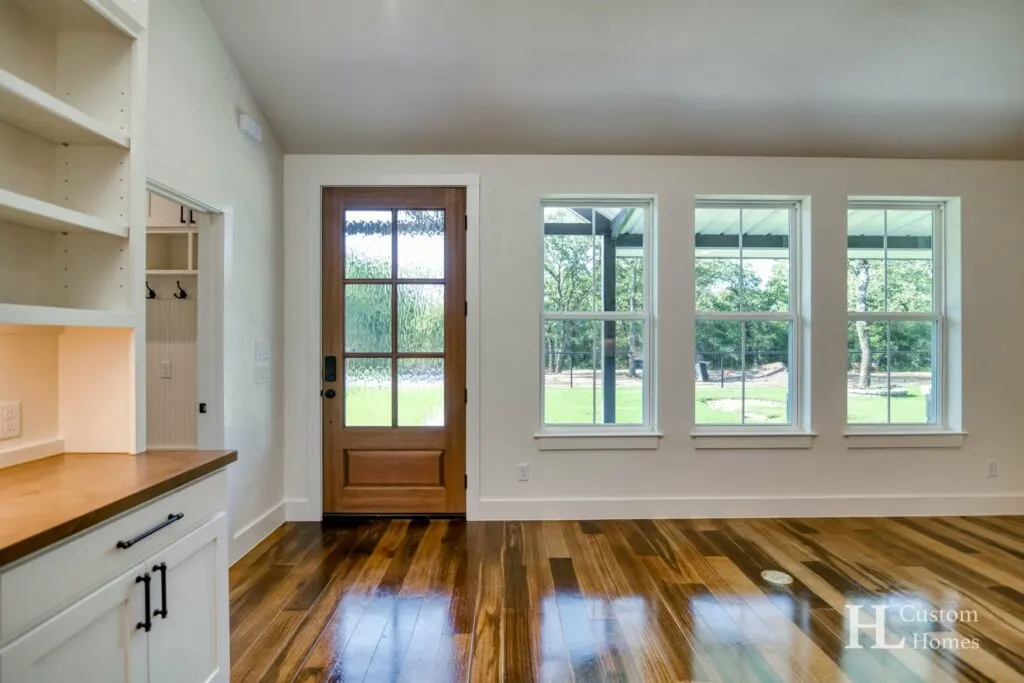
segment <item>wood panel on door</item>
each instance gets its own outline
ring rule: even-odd
[[[461,188],[323,188],[323,473],[324,513],[415,514],[465,512],[465,190]]]

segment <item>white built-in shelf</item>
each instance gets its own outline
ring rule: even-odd
[[[0,303],[0,325],[38,325],[115,328],[129,328],[135,325],[134,315],[126,312],[24,305]]]
[[[198,270],[178,269],[168,269],[164,270],[156,269],[146,270],[147,276],[193,276],[198,275]]]
[[[0,69],[0,120],[44,139],[60,144],[111,145],[127,149],[130,145],[130,137],[113,126],[87,115],[74,107],[5,70]]]
[[[106,32],[115,31],[131,36],[139,35],[143,27],[136,15],[125,7],[134,3],[123,0],[12,0],[31,14],[37,22],[65,31]]]
[[[0,188],[0,222],[7,222],[43,230],[59,232],[89,232],[121,237],[128,237],[127,226],[45,202]]]

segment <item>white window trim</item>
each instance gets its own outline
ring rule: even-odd
[[[585,207],[643,208],[645,220],[643,248],[644,270],[644,312],[619,311],[611,312],[546,312],[543,285],[540,294],[541,320],[539,346],[541,351],[539,416],[540,430],[534,435],[539,450],[653,449],[658,447],[662,434],[656,430],[656,396],[657,356],[655,347],[657,298],[655,270],[656,214],[656,198],[652,196],[560,196],[554,197],[542,197],[540,204],[540,258],[543,265],[545,232],[544,209],[550,207],[576,208]],[[603,321],[635,320],[644,322],[642,405],[643,424],[630,425],[604,424],[545,424],[545,365],[543,361],[545,326],[546,321],[576,319]]]
[[[805,414],[802,370],[804,350],[802,335],[802,316],[803,294],[801,286],[803,264],[802,243],[804,203],[802,199],[789,197],[781,198],[766,197],[757,199],[716,196],[696,199],[694,208],[790,208],[789,253],[789,279],[790,307],[788,312],[701,312],[695,310],[694,323],[703,320],[757,320],[789,322],[791,327],[789,351],[789,365],[790,381],[789,394],[791,423],[783,425],[748,424],[730,425],[696,423],[696,403],[691,414],[695,426],[689,431],[695,449],[743,450],[748,449],[810,449],[816,434],[809,430],[809,417]]]
[[[847,311],[847,324],[861,320],[872,322],[935,322],[932,356],[933,397],[935,422],[925,424],[903,423],[847,423],[842,435],[848,449],[929,448],[961,448],[967,433],[951,426],[948,391],[949,387],[947,358],[948,344],[948,293],[946,287],[948,263],[945,248],[949,209],[945,200],[911,200],[859,199],[850,197],[846,208],[897,210],[931,209],[933,213],[932,278],[933,294],[933,309],[929,312],[865,312]],[[846,392],[844,402],[849,399]]]

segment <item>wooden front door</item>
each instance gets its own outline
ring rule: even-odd
[[[397,514],[460,513],[465,512],[465,367],[466,363],[465,290],[465,190],[461,188],[323,188],[323,452],[324,512]]]

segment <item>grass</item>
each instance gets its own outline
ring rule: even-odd
[[[595,392],[588,387],[548,387],[545,397],[545,421],[549,424],[589,424],[595,421]],[[390,388],[354,387],[346,391],[347,426],[391,425]],[[443,394],[440,388],[432,386],[400,387],[398,399],[399,424],[407,426],[430,424],[438,419],[443,410]],[[701,385],[696,388],[696,424],[740,424],[739,405],[724,408],[714,405],[715,401],[726,399],[740,400],[742,391],[738,388]],[[786,389],[782,387],[748,387],[746,391],[748,424],[786,424]],[[850,423],[870,424],[887,422],[886,396],[848,395],[848,418]],[[925,398],[918,387],[911,387],[909,395],[891,397],[891,423],[919,424],[925,422],[926,411]],[[621,424],[642,424],[642,395],[640,387],[623,387],[616,391],[616,423]],[[603,420],[602,394],[599,388],[596,393],[596,421]]]

